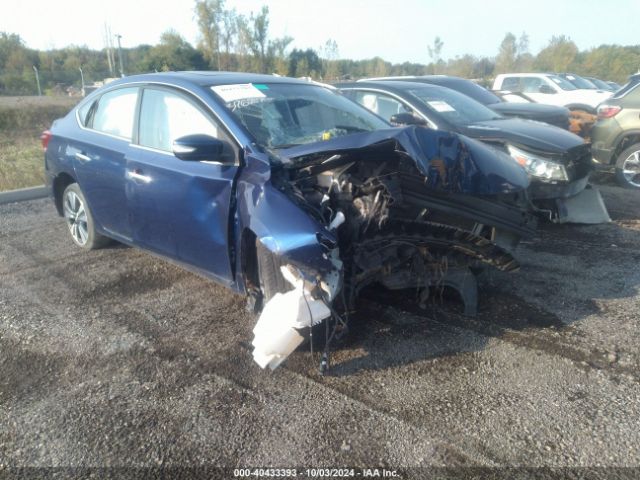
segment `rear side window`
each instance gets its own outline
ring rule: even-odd
[[[81,106],[78,110],[78,117],[80,122],[82,126],[86,126],[89,114],[89,113],[94,105],[95,105],[97,101],[90,101],[92,102],[88,102]]]
[[[219,129],[198,107],[182,96],[166,90],[159,90],[146,88],[143,94],[139,124],[139,145],[171,152],[174,140],[183,136],[195,134],[204,134],[216,138],[224,139],[219,137]]]
[[[106,93],[99,99],[91,120],[91,128],[101,132],[131,140],[133,128],[138,92],[138,87],[133,87],[114,90]]]
[[[635,101],[640,101],[640,88],[637,88],[640,86],[640,82],[639,84],[635,84],[631,89],[627,91],[625,96],[629,99]],[[615,97],[618,98],[620,97]]]
[[[640,85],[640,80],[636,80],[632,79],[626,84],[622,87],[616,92],[614,94],[611,98],[620,98],[624,96],[629,92],[634,89],[639,85]]]

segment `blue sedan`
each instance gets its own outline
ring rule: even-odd
[[[417,127],[391,128],[388,123],[325,85],[276,76],[209,72],[185,72],[132,76],[111,83],[91,95],[43,134],[46,173],[57,210],[67,223],[73,242],[90,251],[114,240],[152,252],[247,295],[257,312],[277,297],[295,289],[306,305],[304,312],[281,298],[280,309],[293,308],[291,317],[311,326],[350,308],[361,289],[375,282],[390,288],[427,288],[442,281],[443,264],[453,271],[484,264],[508,271],[518,266],[510,251],[520,237],[532,234],[535,222],[526,212],[527,173],[508,157],[466,137]],[[260,361],[273,367],[279,363],[265,353]],[[318,303],[318,310],[306,312],[310,301]]]

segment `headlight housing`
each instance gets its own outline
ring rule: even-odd
[[[567,173],[563,165],[524,151],[508,144],[508,150],[512,158],[519,164],[524,167],[528,174],[539,179],[547,181],[568,181]]]

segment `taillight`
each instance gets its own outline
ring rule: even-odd
[[[50,140],[52,136],[51,132],[48,130],[44,130],[40,136],[40,138],[42,145],[44,151],[46,151]]]
[[[611,118],[618,114],[622,109],[622,107],[615,105],[602,105],[598,107],[597,116],[598,119],[604,119]]]

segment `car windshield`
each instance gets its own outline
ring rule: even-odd
[[[468,96],[484,105],[489,105],[503,102],[498,96],[497,96],[483,87],[469,80],[465,80],[455,81],[455,80],[448,83],[444,83],[440,84],[445,87],[450,88]]]
[[[605,90],[610,90],[613,88],[605,82],[599,79],[595,78],[588,78],[589,81],[595,85],[598,89]]]
[[[586,79],[582,77],[572,74],[568,74],[564,77],[568,80],[579,89],[588,89],[593,90],[597,88],[593,83]]]
[[[429,88],[418,88],[408,91],[414,96],[428,109],[436,115],[456,126],[466,126],[478,122],[500,119],[503,117],[471,98],[456,91],[450,89],[439,87],[431,87]]]
[[[356,133],[389,128],[388,124],[362,107],[327,88],[318,85],[268,83],[260,84],[219,85],[211,87],[235,117],[253,136],[261,146],[271,149],[283,149]]]
[[[547,77],[562,89],[562,90],[569,91],[575,90],[578,88],[577,87],[567,80],[559,76],[554,75],[550,75]]]

